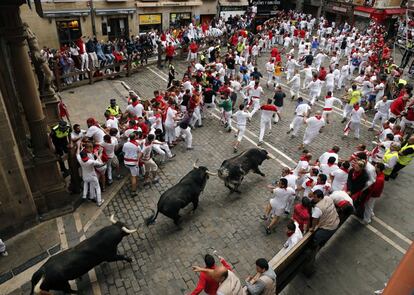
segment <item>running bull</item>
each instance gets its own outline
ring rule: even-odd
[[[76,293],[76,291],[71,289],[68,281],[77,279],[102,262],[123,261],[132,262],[131,258],[117,254],[117,246],[125,236],[135,233],[137,229],[128,229],[122,222],[116,221],[113,214],[110,219],[113,224],[103,228],[87,239],[81,242],[74,247],[57,254],[48,259],[46,263],[41,266],[39,270],[34,273],[31,280],[32,286],[31,294],[39,294],[42,292],[49,292],[49,290],[57,290],[69,293]]]
[[[189,203],[193,203],[193,212],[195,211],[198,205],[200,195],[206,185],[209,175],[218,175],[207,170],[207,167],[202,166],[198,167],[194,162],[193,169],[180,180],[177,184],[170,188],[162,194],[157,204],[157,211],[151,210],[154,213],[150,217],[146,219],[146,225],[154,224],[159,212],[172,219],[177,226],[180,218],[179,211],[180,209],[186,207]]]
[[[263,149],[256,148],[252,148],[236,156],[226,160],[222,164],[218,171],[218,175],[224,182],[226,187],[235,192],[240,192],[238,189],[245,175],[247,175],[252,169],[253,172],[262,176],[266,175],[260,171],[259,167],[264,160],[271,158],[267,151]]]

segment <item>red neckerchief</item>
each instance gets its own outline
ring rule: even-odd
[[[133,107],[134,107],[139,104],[139,101],[136,101],[131,103]]]
[[[139,146],[138,142],[134,139],[129,141],[131,142],[130,143],[134,144],[135,146]]]
[[[332,153],[336,154],[336,152],[332,150],[329,150],[328,153]]]
[[[353,106],[354,110],[358,111],[360,107],[358,104],[356,104]]]
[[[306,186],[309,187],[311,186],[314,181],[311,177],[307,182],[306,180]]]
[[[336,164],[334,163],[327,163],[328,167],[331,167]]]
[[[324,98],[327,99],[332,97],[333,96],[328,96],[328,95]]]
[[[349,173],[349,170],[345,168],[341,167],[339,168],[346,173]]]
[[[309,162],[309,161],[306,156],[302,156],[301,155],[300,160],[303,161]]]
[[[115,117],[111,115],[108,117],[108,120],[112,119],[113,121]]]
[[[315,118],[319,120],[321,120],[322,116],[318,115],[315,115]]]
[[[291,231],[288,232],[286,232],[287,236],[290,237],[295,233]]]

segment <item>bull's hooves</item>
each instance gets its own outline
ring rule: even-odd
[[[263,174],[259,174],[263,177],[265,177],[265,174],[261,173]]]

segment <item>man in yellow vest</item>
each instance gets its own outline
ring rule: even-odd
[[[110,99],[110,104],[106,110],[109,111],[110,115],[119,118],[122,114],[122,112],[116,102],[116,99]]]
[[[382,159],[383,163],[385,166],[384,172],[385,178],[385,180],[389,180],[391,174],[393,170],[393,169],[397,163],[399,157],[398,152],[400,151],[401,147],[399,143],[395,142],[393,142],[390,146],[385,152]]]
[[[49,135],[51,149],[54,151],[58,158],[58,162],[62,173],[65,178],[69,175],[69,171],[65,166],[64,160],[66,159],[68,153],[70,140],[69,136],[71,132],[70,128],[66,122],[62,120],[57,125],[53,127]]]
[[[394,167],[390,175],[390,178],[394,179],[398,176],[398,172],[405,167],[409,165],[414,157],[414,135],[412,135],[407,141],[405,144],[403,144],[398,154],[398,158],[397,163]]]

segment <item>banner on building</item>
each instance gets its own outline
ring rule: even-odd
[[[161,24],[161,20],[162,20],[161,14],[142,14],[144,15],[139,15],[139,24],[142,25],[148,25],[157,24]]]

